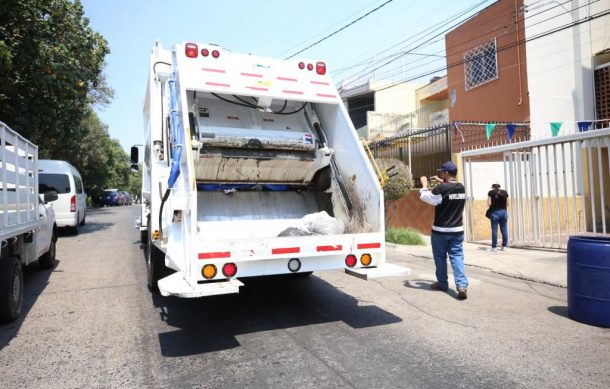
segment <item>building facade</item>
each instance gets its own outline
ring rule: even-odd
[[[522,7],[523,0],[499,0],[450,32],[445,35],[447,66],[447,79],[449,95],[449,119],[453,122],[528,122],[530,118],[529,101],[527,90],[528,80],[526,65],[526,51],[523,39],[525,34]]]

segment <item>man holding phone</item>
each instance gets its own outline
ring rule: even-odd
[[[464,231],[462,217],[466,199],[465,189],[463,185],[457,181],[457,167],[452,161],[444,162],[438,170],[440,176],[433,176],[429,179],[440,184],[429,191],[427,177],[421,177],[422,188],[420,190],[420,199],[429,204],[435,206],[435,212],[434,223],[432,227],[431,242],[436,271],[437,282],[432,284],[431,288],[435,290],[448,291],[447,258],[448,254],[451,263],[459,299],[467,299],[468,280],[464,273],[464,262],[463,249]]]

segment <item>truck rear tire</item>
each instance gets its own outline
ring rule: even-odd
[[[8,257],[0,260],[0,322],[7,322],[14,321],[20,315],[23,298],[23,274],[21,264],[17,258],[13,257]]]
[[[54,232],[53,234],[50,246],[48,251],[41,256],[38,260],[40,267],[44,269],[50,269],[54,267],[56,262],[56,236]]]
[[[147,234],[147,285],[150,291],[158,291],[158,281],[173,273],[174,271],[165,266],[165,253],[152,244],[150,234]],[[150,227],[150,219],[148,224]]]

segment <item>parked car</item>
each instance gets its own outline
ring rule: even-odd
[[[79,226],[85,225],[87,203],[86,202],[87,196],[81,176],[77,169],[68,162],[59,160],[38,160],[39,186],[39,194],[55,190],[58,194],[58,199],[51,202],[55,212],[57,227],[67,227],[71,229],[73,233],[78,234]]]
[[[102,194],[102,200],[101,202],[103,206],[114,206],[123,205],[124,201],[124,196],[116,189],[106,189]]]
[[[128,192],[124,191],[120,193],[122,193],[124,197],[124,201],[123,205],[132,205],[133,201],[132,197]]]

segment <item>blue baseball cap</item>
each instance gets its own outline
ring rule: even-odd
[[[439,169],[437,169],[437,171],[441,171],[454,172],[458,170],[457,166],[452,162],[450,161],[446,161],[448,162],[443,163]]]

